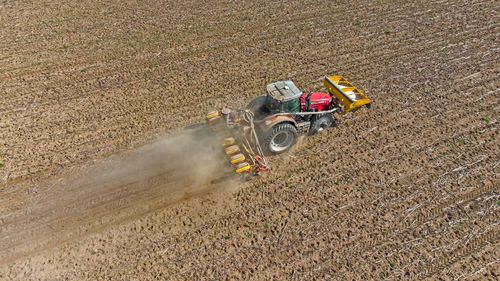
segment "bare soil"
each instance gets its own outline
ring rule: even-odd
[[[0,1],[0,203],[0,280],[426,280],[498,280],[500,273],[499,179],[500,165],[499,119],[499,3],[492,1],[178,1],[8,1]],[[247,184],[221,178],[215,150],[209,149],[211,139],[197,138],[182,131],[183,126],[202,121],[207,110],[224,105],[241,106],[262,92],[266,83],[291,78],[304,90],[319,90],[323,74],[342,74],[374,99],[374,108],[342,116],[340,127],[304,139],[289,153],[271,158],[272,172]]]

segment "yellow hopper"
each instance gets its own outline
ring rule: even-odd
[[[346,113],[352,110],[354,110],[366,105],[367,106],[371,105],[371,100],[362,92],[341,76],[331,75],[333,76],[326,76],[324,80],[324,85],[327,90],[343,105],[343,112]]]

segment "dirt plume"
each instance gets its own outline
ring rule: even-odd
[[[73,189],[85,186],[100,188],[104,186],[123,186],[133,184],[144,184],[158,178],[165,179],[164,183],[175,182],[177,186],[168,186],[171,192],[173,188],[188,192],[195,192],[207,185],[220,174],[222,167],[220,160],[221,151],[216,148],[217,143],[213,137],[207,133],[200,130],[196,131],[189,130],[173,135],[159,138],[153,142],[123,155],[114,156],[90,167],[69,184]]]
[[[26,199],[20,207],[3,216],[0,239],[0,259],[4,260],[13,259],[56,244],[67,241],[112,225],[135,218],[161,206],[171,204],[188,197],[197,196],[222,187],[223,183],[214,181],[224,176],[223,162],[219,161],[222,156],[215,139],[201,131],[185,131],[178,134],[159,138],[154,142],[122,155],[117,155],[83,168],[79,172],[38,188],[34,197]]]

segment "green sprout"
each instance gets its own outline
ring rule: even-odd
[[[488,116],[483,117],[482,119],[486,124],[490,124],[492,122],[492,118]]]

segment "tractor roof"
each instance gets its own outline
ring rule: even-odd
[[[279,81],[267,85],[267,93],[272,97],[275,99],[285,102],[289,100],[295,99],[299,98],[302,94],[302,93],[292,81]]]

